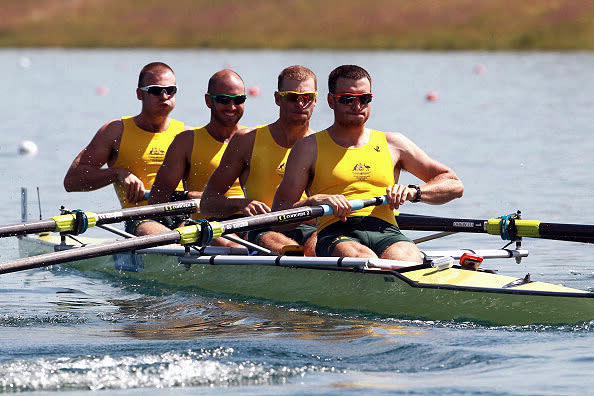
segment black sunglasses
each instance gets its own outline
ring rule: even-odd
[[[351,105],[355,99],[359,100],[361,105],[365,105],[369,104],[372,100],[373,94],[371,93],[355,94],[357,93],[340,93],[338,94],[330,94],[334,97],[337,98],[339,103],[347,105]]]
[[[156,85],[148,85],[150,86],[140,87],[138,88],[142,91],[148,92],[150,95],[159,96],[161,95],[164,90],[168,96],[172,96],[176,94],[177,90],[177,86],[175,85],[166,86]]]
[[[235,105],[239,105],[243,104],[246,100],[247,96],[245,94],[237,95],[216,94],[212,94],[208,93],[208,96],[215,100],[217,103],[225,105],[229,104],[232,100]]]

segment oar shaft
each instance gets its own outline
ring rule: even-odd
[[[484,219],[446,218],[440,217],[417,215],[400,213],[396,217],[399,227],[404,230],[412,230],[446,232],[487,233],[493,235],[502,235],[502,223],[504,220],[500,218]],[[546,223],[535,220],[514,219],[512,227],[511,234],[520,237],[528,237],[589,243],[594,243],[594,225],[578,224]]]
[[[187,200],[185,201],[171,202],[152,205],[141,206],[98,213],[85,212],[90,219],[93,218],[93,222],[89,222],[89,226],[96,225],[110,224],[128,220],[167,216],[171,215],[190,214],[199,211],[199,200]],[[32,233],[72,231],[74,226],[75,219],[75,215],[71,214],[52,217],[51,219],[1,226],[0,227],[0,237],[24,235]]]
[[[333,210],[331,206],[324,204],[320,205],[296,208],[273,212],[261,215],[244,217],[240,219],[227,220],[216,223],[222,234],[233,232],[238,232],[252,230],[273,225],[279,225],[304,221],[319,217],[333,214]],[[377,206],[387,204],[387,199],[386,195],[367,199],[359,199],[349,201],[353,210],[358,210],[370,206]]]
[[[8,273],[58,264],[78,260],[82,260],[127,251],[131,251],[142,248],[146,248],[160,246],[166,244],[179,242],[180,235],[176,230],[164,233],[156,234],[109,242],[95,245],[87,245],[83,247],[75,248],[41,255],[22,258],[6,262],[0,264],[0,274]]]
[[[217,237],[233,232],[280,224],[299,222],[332,213],[332,208],[325,205],[319,205],[310,207],[297,208],[220,222],[207,222],[178,228],[172,231],[94,245],[90,245],[78,248],[36,256],[28,257],[6,262],[0,264],[0,274],[53,265],[71,261],[80,260],[121,252],[153,247],[173,243],[191,244],[205,240],[209,243],[213,236]],[[353,207],[359,209],[366,206],[379,205],[386,203],[386,197],[378,197],[366,200],[357,200],[352,202]],[[201,233],[210,227],[210,236],[206,239]]]
[[[459,232],[482,233],[486,233],[486,220],[455,218],[449,218],[408,214],[400,213],[396,218],[399,228],[405,230],[418,230],[425,231],[448,232]]]

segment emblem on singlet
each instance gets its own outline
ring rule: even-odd
[[[357,180],[362,181],[369,179],[371,172],[371,167],[364,163],[358,163],[353,167],[352,172],[353,175]]]
[[[283,162],[277,167],[276,171],[279,176],[284,176],[285,170],[285,166],[286,164],[287,163]]]
[[[151,160],[163,160],[165,155],[165,151],[158,148],[152,148],[149,152],[149,156]]]

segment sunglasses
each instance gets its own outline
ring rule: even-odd
[[[176,94],[177,90],[177,86],[175,85],[164,86],[158,85],[148,85],[150,86],[139,87],[140,90],[143,91],[147,92],[152,95],[156,96],[160,96],[163,92],[164,91],[168,96],[172,96]]]
[[[330,94],[335,98],[337,98],[339,103],[347,105],[352,105],[356,98],[361,105],[365,105],[369,104],[372,100],[373,93],[364,93],[360,94],[354,93],[350,93],[346,92],[348,93]]]
[[[216,94],[212,94],[208,93],[208,96],[215,100],[217,103],[225,105],[229,104],[232,100],[235,105],[239,105],[243,104],[246,100],[247,96],[244,94],[236,95]]]
[[[318,92],[314,91],[301,92],[295,91],[279,91],[278,94],[282,97],[284,97],[287,101],[292,102],[297,102],[301,98],[304,103],[308,103],[314,100],[318,96]]]

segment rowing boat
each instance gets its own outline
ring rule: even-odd
[[[165,247],[144,249],[133,253],[122,253],[67,263],[68,267],[83,271],[96,271],[114,276],[154,283],[167,288],[214,292],[241,298],[249,297],[285,304],[303,304],[339,310],[348,310],[385,315],[399,318],[431,320],[471,320],[493,324],[572,323],[594,319],[594,294],[557,285],[480,271],[472,271],[454,267],[440,270],[429,266],[418,266],[410,263],[376,259],[357,259],[343,260],[340,267],[337,258],[248,256],[246,252],[232,252],[223,248],[188,252],[181,246],[170,245]],[[59,235],[46,233],[33,237],[19,237],[19,247],[22,257],[55,251],[60,245]],[[486,250],[473,252],[486,257],[526,257],[527,250]],[[425,251],[428,257],[452,257],[458,260],[465,250],[453,251]],[[82,243],[91,244],[102,241],[88,238],[78,238]]]
[[[594,319],[594,293],[533,280],[528,276],[521,278],[497,274],[487,270],[471,270],[455,265],[464,253],[470,252],[488,259],[525,257],[529,254],[518,242],[515,249],[424,251],[426,259],[424,264],[379,259],[281,256],[250,256],[247,249],[204,247],[191,249],[174,243],[156,247],[151,243],[112,250],[113,254],[81,254],[93,247],[114,246],[120,242],[111,238],[100,239],[77,236],[75,239],[63,234],[43,232],[33,236],[19,236],[20,257],[69,254],[55,262],[82,271],[92,271],[133,280],[147,282],[167,288],[217,293],[236,298],[250,298],[293,306],[320,307],[333,310],[362,312],[406,319],[472,321],[489,324],[522,325],[538,323],[557,324],[582,322]],[[230,230],[240,223],[229,223]],[[85,257],[85,260],[73,260],[72,257]],[[27,269],[41,266],[32,266],[25,262]]]

